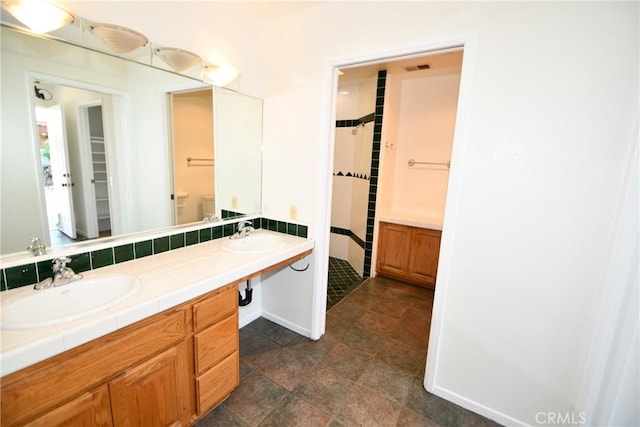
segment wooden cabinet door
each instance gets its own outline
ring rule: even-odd
[[[412,231],[408,273],[417,283],[433,285],[435,284],[438,261],[440,245],[440,231],[418,228],[414,228]]]
[[[398,275],[402,276],[406,275],[409,264],[409,257],[411,241],[411,228],[404,226],[388,223],[380,223],[379,233],[377,263],[377,271],[380,273],[388,273],[392,275]]]
[[[188,373],[185,369],[185,358],[188,354],[186,344],[182,343],[131,369],[109,383],[109,388],[112,405],[112,410],[114,426],[180,426],[189,424],[189,412],[185,394],[189,388]]]
[[[112,427],[112,421],[108,387],[104,385],[97,389],[83,394],[69,402],[27,424],[28,427],[65,427],[69,426],[86,427]]]

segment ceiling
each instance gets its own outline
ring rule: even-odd
[[[246,13],[254,16],[262,20],[268,20],[275,19],[290,15],[299,12],[304,9],[325,3],[325,1],[313,0],[281,1],[267,1],[245,0],[234,0],[236,4]]]

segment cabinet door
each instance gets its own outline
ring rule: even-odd
[[[420,228],[416,228],[412,230],[411,245],[411,251],[409,261],[409,275],[418,283],[431,285],[435,284],[438,261],[440,245],[440,231]]]
[[[409,256],[411,240],[411,228],[405,226],[380,222],[377,264],[377,269],[380,274],[389,273],[393,275],[406,276],[409,263]]]
[[[131,369],[109,383],[109,388],[111,400],[114,426],[175,426],[188,425],[189,419],[185,390],[188,394],[188,371],[185,371],[185,357],[187,353],[186,343],[182,343]]]
[[[68,426],[89,427],[112,427],[112,422],[108,388],[104,385],[93,391],[85,393],[39,418],[27,424],[28,427],[64,427]]]

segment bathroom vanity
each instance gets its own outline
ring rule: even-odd
[[[144,425],[190,425],[226,398],[239,385],[238,286],[248,279],[288,265],[312,252],[313,240],[282,235],[285,243],[281,248],[257,253],[232,253],[222,249],[223,239],[104,268],[99,274],[120,273],[133,274],[140,278],[140,289],[132,298],[101,313],[54,326],[2,331],[3,362],[8,362],[1,380],[2,426],[51,426],[76,425],[99,426]]]
[[[377,264],[377,271],[379,275],[396,279],[421,286],[431,287],[435,286],[440,245],[441,234],[440,230],[419,226],[388,222],[380,222],[379,229]]]

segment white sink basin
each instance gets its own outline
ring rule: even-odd
[[[221,246],[223,250],[234,253],[257,253],[264,252],[276,249],[284,245],[285,241],[283,237],[273,234],[260,233],[258,232],[249,235],[243,238],[234,239],[226,238]]]
[[[2,299],[0,323],[2,329],[27,329],[54,325],[84,317],[109,308],[117,304],[132,295],[139,288],[139,279],[133,275],[123,274],[111,274],[109,275],[83,278],[75,282],[49,289],[35,290],[31,287],[28,292],[10,296]]]

